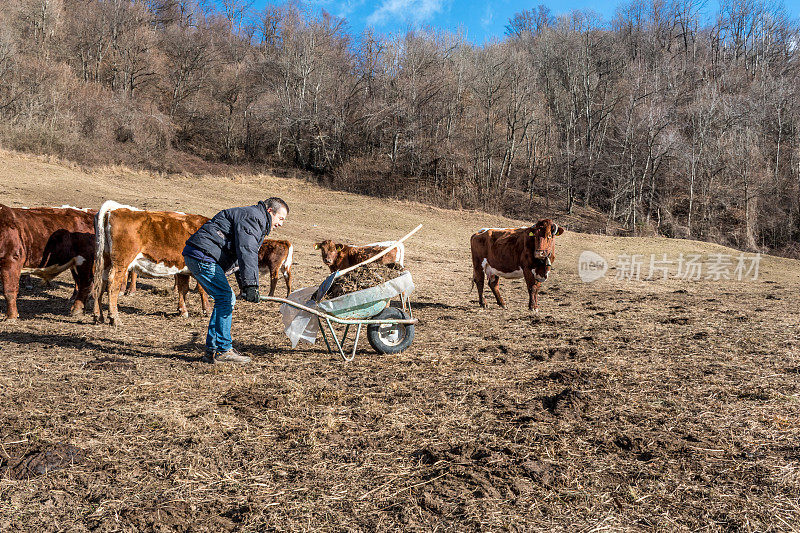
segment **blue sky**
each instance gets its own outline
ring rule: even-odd
[[[508,0],[336,0],[309,0],[308,5],[324,9],[332,14],[346,18],[353,32],[357,33],[369,26],[377,32],[385,34],[403,32],[409,28],[428,26],[453,32],[463,32],[467,39],[480,45],[487,40],[503,37],[508,20],[516,13],[544,3],[556,15],[574,9],[590,8],[607,18],[613,15],[616,4],[608,1],[557,0],[556,2]]]
[[[536,0],[530,1],[514,0],[308,0],[305,4],[315,9],[324,9],[333,15],[347,19],[351,31],[357,34],[367,27],[372,27],[377,33],[390,34],[424,26],[455,32],[462,31],[468,40],[476,44],[481,44],[494,38],[502,39],[509,19],[516,13],[542,4],[547,6],[555,16],[577,9],[590,9],[598,13],[607,21],[612,18],[617,6],[629,0],[556,0],[550,1]],[[785,0],[784,4],[790,15],[796,19],[800,16],[800,0]],[[707,0],[705,11],[709,14],[716,12],[717,0]],[[253,7],[259,9],[267,5],[267,0],[255,0]],[[282,3],[274,0],[270,3]]]

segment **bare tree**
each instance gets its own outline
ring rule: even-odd
[[[598,210],[631,232],[657,230],[751,248],[790,249],[800,236],[800,34],[797,21],[776,0],[723,0],[711,24],[701,13],[702,0],[623,1],[609,24],[592,12],[578,11],[554,17],[546,6],[523,10],[509,19],[504,39],[477,47],[458,35],[424,28],[386,37],[371,30],[352,36],[345,20],[294,2],[266,6],[256,14],[252,0],[15,0],[0,3],[0,112],[7,125],[0,135],[32,138],[30,149],[47,150],[72,142],[86,145],[72,153],[94,153],[93,160],[120,157],[157,166],[156,155],[172,148],[216,161],[266,163],[306,169],[335,186],[378,194],[400,195],[449,206],[486,207],[525,217],[542,208],[552,211]],[[115,144],[115,150],[99,150],[98,135]]]

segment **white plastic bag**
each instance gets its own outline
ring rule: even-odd
[[[284,303],[279,308],[282,315],[282,319],[285,333],[290,340],[294,349],[301,339],[311,344],[315,343],[319,328],[317,317],[311,313]],[[318,288],[314,287],[307,287],[292,292],[286,299],[315,309],[316,305],[313,301],[309,301]]]

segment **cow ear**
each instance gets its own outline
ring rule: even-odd
[[[554,233],[554,236],[557,236],[563,234],[564,230],[564,228],[560,226],[556,225],[555,225],[557,229],[556,230]]]
[[[336,250],[339,251],[341,251],[343,248],[343,244],[337,244],[336,246]]]

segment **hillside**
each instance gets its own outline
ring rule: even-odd
[[[541,315],[530,314],[521,280],[501,281],[509,309],[499,309],[486,289],[488,308],[479,309],[471,282],[469,235],[478,228],[522,225],[521,221],[470,211],[453,211],[326,190],[304,181],[270,176],[192,177],[148,174],[115,167],[88,171],[53,160],[0,151],[0,202],[12,206],[63,205],[98,207],[106,198],[146,208],[211,214],[278,194],[292,207],[286,224],[271,236],[291,239],[295,246],[295,288],[318,284],[327,272],[312,244],[327,237],[356,243],[397,238],[422,222],[425,228],[407,243],[406,265],[415,277],[416,338],[408,350],[396,356],[377,356],[364,341],[352,364],[327,353],[322,342],[292,350],[282,331],[277,306],[236,303],[234,344],[254,357],[246,366],[206,365],[200,362],[206,323],[196,296],[189,297],[190,318],[176,317],[170,280],[142,279],[139,293],[120,299],[122,326],[92,325],[90,317],[65,316],[71,288],[66,277],[20,294],[20,322],[0,324],[0,530],[128,531],[349,530],[734,530],[789,529],[800,520],[797,440],[800,435],[800,344],[796,338],[800,262],[763,255],[757,280],[617,280],[625,256],[651,257],[699,254],[706,264],[716,254],[738,258],[738,251],[698,241],[601,236],[568,231],[557,239],[554,272],[539,296]],[[579,277],[578,258],[585,249],[598,253],[612,264],[605,278],[586,285]]]
[[[243,175],[232,177],[163,175],[131,170],[123,167],[102,167],[88,171],[50,158],[0,150],[0,196],[10,207],[65,204],[96,208],[108,199],[146,209],[177,210],[211,216],[219,210],[236,205],[247,205],[271,195],[282,196],[291,206],[291,217],[280,235],[291,240],[311,255],[313,243],[331,237],[354,243],[387,239],[401,235],[418,223],[424,223],[424,229],[413,245],[417,253],[417,260],[432,259],[460,266],[468,281],[472,277],[469,257],[469,236],[480,227],[513,227],[533,223],[476,211],[460,211],[441,209],[413,202],[385,200],[329,190],[303,180],[262,175]],[[558,240],[559,276],[576,274],[577,259],[583,249],[598,252],[613,264],[619,254],[641,254],[645,256],[666,254],[673,259],[680,254],[727,254],[736,257],[740,251],[706,242],[656,237],[618,237],[570,232]],[[765,255],[761,267],[762,275],[781,280],[799,281],[798,261]],[[553,218],[568,229],[586,224],[576,218]],[[541,216],[554,216],[544,211]]]

